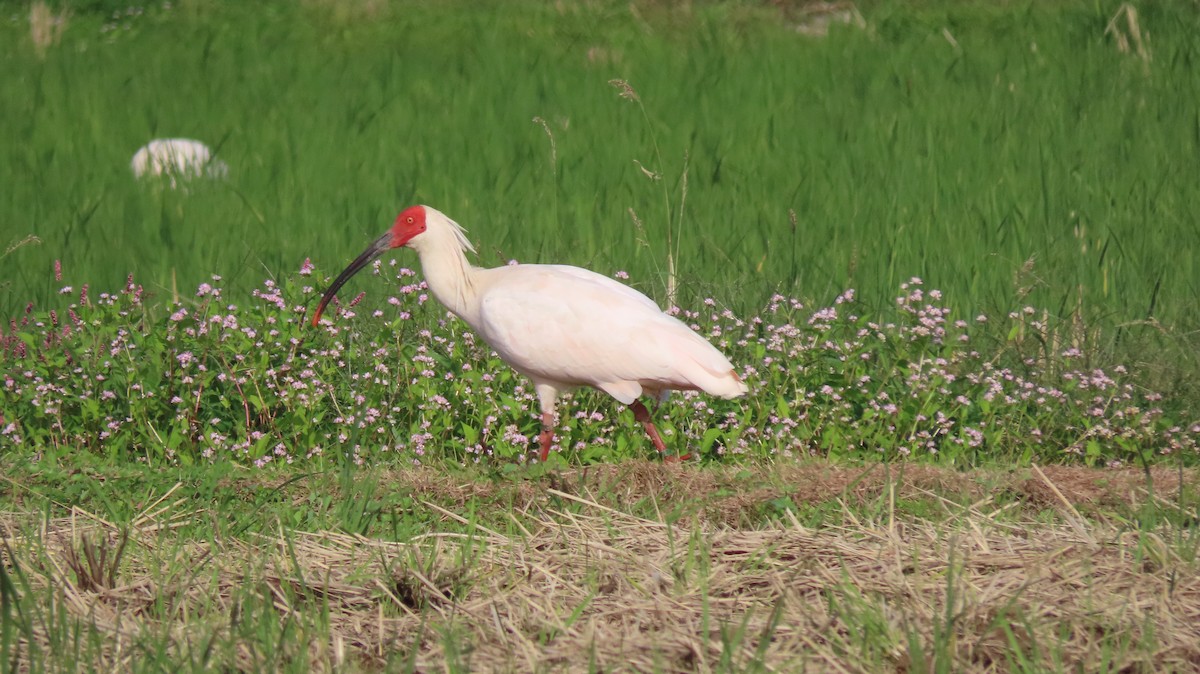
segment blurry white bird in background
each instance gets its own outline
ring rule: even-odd
[[[155,177],[165,178],[172,189],[178,188],[180,182],[202,177],[213,179],[222,179],[227,177],[229,169],[226,163],[214,157],[212,150],[205,144],[196,140],[180,138],[152,140],[134,154],[131,161],[131,168],[135,176],[140,179]]]
[[[321,299],[311,323],[317,325],[326,306],[349,278],[389,249],[406,246],[417,251],[429,289],[442,304],[472,327],[509,365],[533,381],[541,406],[543,431],[540,436],[540,460],[545,461],[552,445],[556,402],[560,393],[582,385],[597,388],[630,407],[660,454],[667,449],[640,398],[643,394],[664,401],[670,390],[697,390],[724,398],[737,398],[748,391],[728,359],[705,339],[662,310],[647,296],[608,277],[577,267],[562,265],[525,264],[486,269],[470,265],[465,252],[474,250],[460,225],[428,206],[413,206],[400,213],[391,229],[372,244],[336,278]]]

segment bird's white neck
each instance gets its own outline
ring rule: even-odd
[[[451,231],[429,231],[423,235],[419,246],[414,246],[417,250],[426,282],[429,289],[441,304],[472,326],[476,325],[478,313],[476,285],[475,280],[478,269],[470,264],[461,245]]]

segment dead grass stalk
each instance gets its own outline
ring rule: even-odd
[[[439,669],[454,647],[480,669],[515,671],[708,671],[743,669],[757,662],[773,671],[913,671],[944,661],[952,671],[982,672],[1008,668],[1018,655],[1048,668],[1094,670],[1105,657],[1113,669],[1183,671],[1200,665],[1200,577],[1195,560],[1184,559],[1161,535],[1090,522],[1075,512],[1065,525],[1000,522],[984,498],[941,524],[908,520],[891,513],[879,523],[858,515],[840,527],[808,528],[792,515],[773,527],[744,530],[696,515],[675,523],[627,514],[584,493],[551,489],[534,496],[510,535],[478,525],[464,532],[432,531],[403,544],[332,531],[290,532],[190,543],[169,537],[184,500],[159,499],[126,533],[97,517],[70,517],[37,524],[35,515],[3,515],[5,569],[22,568],[28,592],[54,595],[68,614],[94,625],[103,645],[94,669],[120,669],[139,635],[167,635],[172,653],[198,652],[212,638],[243,639],[233,623],[248,592],[260,595],[278,619],[328,627],[303,632],[308,643],[293,644],[317,668],[383,668],[397,654],[411,653],[418,670]],[[254,669],[253,644],[237,642],[235,668]],[[425,503],[437,515],[471,527],[471,522],[444,507]],[[1039,481],[1069,506],[1061,487],[1039,470]],[[34,626],[33,638],[48,647],[47,625]],[[1153,638],[1153,647],[1114,649],[1113,643],[1137,644]]]

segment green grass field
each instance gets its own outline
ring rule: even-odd
[[[1154,318],[1176,335],[1194,332],[1200,291],[1196,218],[1200,148],[1197,13],[1186,3],[1151,4],[1139,14],[1152,60],[1121,52],[1107,28],[1117,3],[993,9],[972,5],[872,6],[867,29],[836,25],[825,39],[801,36],[778,11],[755,4],[635,5],[600,3],[498,3],[483,11],[443,3],[311,2],[292,10],[189,1],[112,20],[106,12],[77,11],[60,43],[37,57],[25,20],[4,22],[3,133],[0,215],[6,246],[34,234],[42,242],[7,254],[0,306],[5,315],[54,298],[53,260],[61,259],[70,281],[115,288],[130,271],[163,298],[219,274],[244,291],[311,258],[333,272],[409,203],[433,204],[470,228],[484,261],[565,261],[606,271],[627,270],[662,298],[668,230],[673,228],[685,300],[714,295],[738,309],[759,308],[773,290],[826,301],[850,286],[877,304],[888,304],[899,283],[915,275],[944,290],[962,310],[1006,311],[1023,303],[1116,326]],[[151,137],[193,136],[215,146],[232,168],[229,183],[182,196],[143,189],[130,178],[128,158]],[[627,80],[645,108],[618,97],[612,79]],[[632,224],[631,208],[646,226],[643,237]],[[647,179],[637,162],[662,180]]]
[[[0,662],[13,671],[772,671],[913,672],[1186,671],[1200,661],[1200,472],[1200,226],[1200,12],[1194,4],[873,2],[818,11],[802,2],[272,2],[81,0],[0,7],[0,259]],[[727,352],[752,391],[734,402],[677,394],[655,414],[671,448],[698,460],[664,467],[629,412],[603,395],[580,391],[562,403],[556,448],[545,465],[529,459],[540,426],[530,386],[423,294],[411,251],[355,279],[318,329],[306,322],[329,279],[414,202],[436,206],[467,227],[483,265],[561,261],[628,278]],[[129,158],[146,141],[190,137],[214,146],[230,175],[177,189],[133,179]]]

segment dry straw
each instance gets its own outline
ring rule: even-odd
[[[55,14],[44,0],[35,0],[30,7],[30,35],[35,52],[39,58],[44,58],[48,49],[60,42],[67,26],[70,14],[68,9],[63,9]]]
[[[234,639],[231,621],[247,588],[259,588],[281,621],[312,622],[315,607],[328,607],[329,630],[296,645],[322,670],[351,663],[371,669],[409,653],[419,671],[442,670],[450,643],[480,671],[729,671],[760,664],[768,671],[922,671],[940,665],[952,672],[1005,671],[1018,650],[1036,668],[1096,671],[1105,656],[1112,670],[1185,671],[1200,665],[1200,578],[1195,560],[1182,559],[1163,536],[1086,521],[1072,503],[1073,485],[1054,483],[1050,469],[1036,471],[1029,485],[1041,484],[1070,514],[1067,525],[1006,521],[986,496],[967,507],[943,501],[956,515],[940,523],[905,520],[894,512],[895,495],[921,492],[938,501],[927,480],[845,483],[843,494],[865,483],[886,489],[887,514],[875,521],[861,510],[845,510],[841,526],[806,528],[789,509],[776,526],[751,530],[697,517],[683,524],[630,514],[594,495],[582,480],[562,480],[580,488],[522,492],[530,500],[510,515],[512,527],[478,526],[449,508],[417,501],[459,531],[434,530],[402,544],[332,531],[292,531],[200,542],[171,541],[170,530],[202,513],[180,510],[188,501],[162,497],[132,524],[119,571],[91,568],[78,552],[84,540],[96,559],[98,544],[120,551],[123,531],[83,511],[37,526],[37,516],[9,515],[0,524],[7,567],[19,564],[37,597],[51,587],[61,610],[95,625],[104,638],[94,669],[118,670],[130,664],[138,638],[167,636],[169,653],[196,653],[213,633]],[[686,473],[653,468],[630,476],[625,485],[654,500],[693,487]],[[236,647],[238,669],[256,667],[252,643]],[[175,575],[159,570],[166,558],[177,561]],[[49,646],[46,630],[36,627],[33,638]],[[1155,648],[1129,647],[1152,638]]]
[[[1105,30],[1105,35],[1113,35],[1119,52],[1135,54],[1143,63],[1148,73],[1148,65],[1152,58],[1149,46],[1149,34],[1143,32],[1140,25],[1137,8],[1128,3],[1123,3],[1112,17]]]

